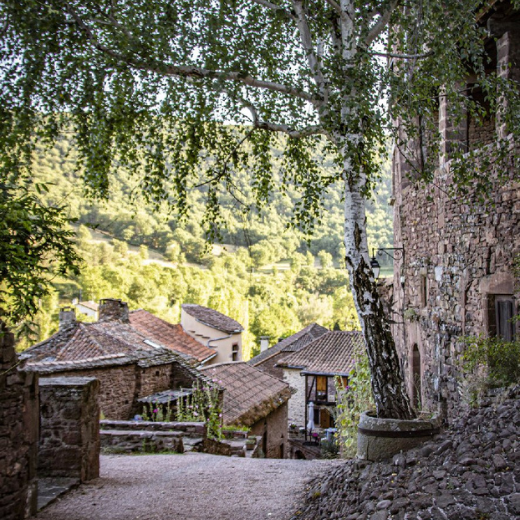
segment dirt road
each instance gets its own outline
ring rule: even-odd
[[[309,479],[339,462],[333,461],[319,461],[232,458],[193,453],[183,455],[101,456],[101,477],[74,490],[38,514],[38,520],[258,520],[263,519],[284,520],[294,513],[297,500]]]

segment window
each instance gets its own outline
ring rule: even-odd
[[[421,284],[420,289],[421,307],[424,307],[423,308],[427,306],[428,296],[428,280],[426,276],[422,275],[421,278],[420,282]]]
[[[327,377],[325,376],[317,376],[316,379],[316,400],[319,401],[327,401]]]
[[[239,351],[239,345],[236,343],[235,342],[232,346],[232,361],[238,361]]]
[[[512,318],[515,316],[515,302],[512,296],[508,295],[488,295],[488,329],[489,335],[499,337],[507,341],[513,341],[515,337],[515,325]]]

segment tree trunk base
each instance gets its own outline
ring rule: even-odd
[[[440,417],[435,417],[428,420],[422,420],[418,419],[412,420],[388,419],[378,418],[370,412],[363,412],[361,416],[358,429],[357,457],[364,460],[377,461],[387,459],[400,452],[409,450],[430,439],[440,431]]]

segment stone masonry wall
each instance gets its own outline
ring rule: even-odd
[[[284,369],[284,382],[288,383],[290,387],[296,390],[296,391],[290,398],[288,402],[288,422],[296,424],[299,427],[305,427],[305,377],[300,376],[300,370],[288,369]]]
[[[30,372],[24,372],[22,367],[18,362],[14,347],[14,336],[6,330],[4,324],[0,321],[0,519],[5,520],[19,520],[35,514],[37,505],[37,482],[36,478],[38,427],[38,376]]]
[[[251,433],[255,435],[261,435],[265,432],[267,436],[266,443],[267,452],[265,454],[266,458],[288,458],[288,404],[286,402],[274,411],[264,420],[258,422],[251,427]]]
[[[99,403],[100,411],[105,418],[116,420],[126,420],[132,415],[134,398],[136,391],[136,369],[135,365],[127,365],[125,366],[120,366],[83,370],[77,370],[57,373],[61,377],[85,377],[98,379],[100,384],[99,395]]]
[[[501,294],[520,296],[513,277],[514,257],[520,253],[520,183],[512,181],[501,187],[496,185],[493,196],[495,206],[483,207],[472,194],[463,203],[459,197],[448,196],[446,188],[450,182],[449,174],[442,175],[439,171],[434,185],[425,190],[407,186],[399,195],[400,202],[396,207],[396,244],[403,244],[406,261],[396,264],[396,273],[404,275],[405,283],[403,290],[398,276],[394,276],[395,322],[405,322],[392,328],[400,352],[411,395],[414,391],[413,377],[414,367],[413,350],[415,344],[419,354],[421,382],[421,402],[424,407],[439,408],[449,417],[456,416],[460,402],[457,384],[457,363],[462,351],[459,336],[487,333],[488,310],[488,295]]]
[[[100,450],[99,429],[99,407],[98,403],[99,381],[92,378],[69,377],[43,378],[40,383],[40,442],[38,460],[38,472],[39,476],[79,478],[83,482],[99,477],[99,454]]]
[[[169,389],[173,387],[172,364],[156,366],[141,369],[140,378],[141,383],[138,393],[138,398],[144,397]]]

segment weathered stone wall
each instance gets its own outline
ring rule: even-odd
[[[99,430],[99,407],[98,403],[99,381],[92,378],[66,377],[40,379],[40,441],[38,459],[38,474],[42,476],[79,478],[83,482],[99,477],[99,453],[100,449]]]
[[[140,369],[140,387],[138,390],[138,398],[145,397],[168,389],[173,388],[173,365],[171,364],[165,365],[157,366]]]
[[[104,417],[116,420],[125,420],[129,418],[133,412],[134,398],[136,394],[136,386],[137,378],[135,365],[126,365],[101,368],[60,372],[55,375],[62,377],[86,377],[98,379],[100,384],[99,395],[99,404],[100,410]]]
[[[305,378],[300,375],[301,370],[288,369],[284,369],[284,382],[288,383],[295,391],[288,402],[288,423],[293,423],[300,427],[305,427]]]
[[[37,486],[36,476],[38,429],[38,376],[30,372],[24,372],[18,361],[14,347],[14,336],[5,329],[4,324],[0,321],[0,519],[5,520],[18,520],[36,514]]]
[[[420,370],[420,400],[423,407],[438,408],[449,417],[456,415],[460,403],[457,385],[457,365],[462,349],[458,337],[488,331],[488,295],[520,295],[519,290],[514,284],[513,260],[520,252],[520,183],[512,181],[502,186],[496,186],[492,196],[495,205],[481,206],[472,193],[463,199],[447,194],[450,181],[449,170],[438,171],[434,184],[427,189],[419,189],[409,186],[398,192],[395,210],[395,244],[404,246],[405,262],[397,262],[394,280],[394,320],[405,324],[393,326],[394,336],[400,352],[411,395],[418,390],[413,380]],[[404,275],[404,289],[399,281],[400,275]]]
[[[267,458],[287,458],[289,450],[288,445],[288,405],[287,402],[269,414],[267,418],[256,423],[251,428],[251,434],[260,436],[267,435],[262,447]]]

